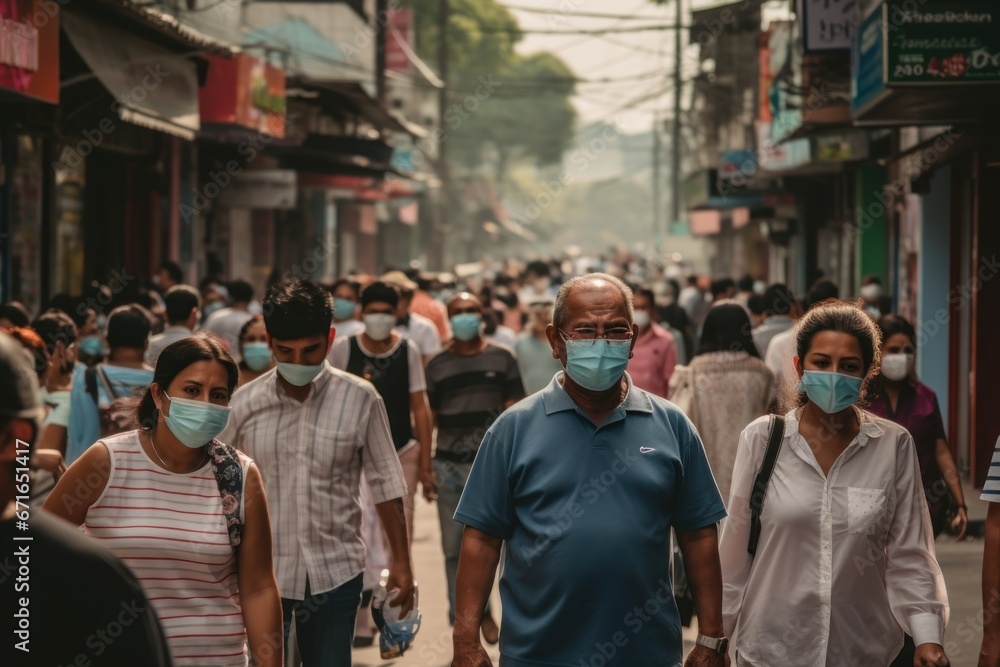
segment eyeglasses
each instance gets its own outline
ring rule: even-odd
[[[579,327],[574,329],[569,333],[559,329],[560,334],[563,336],[563,340],[588,341],[593,345],[600,338],[610,341],[629,341],[633,336],[633,332],[631,328],[623,327],[616,327],[611,329],[605,330],[603,334],[599,334],[598,329],[591,327]]]

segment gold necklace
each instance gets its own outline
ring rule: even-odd
[[[203,452],[203,456],[198,465],[194,468],[192,470],[181,473],[172,470],[163,460],[157,450],[153,433],[149,433],[149,438],[152,450],[157,459],[163,468],[170,472],[174,472],[176,474],[189,474],[200,469],[204,464],[208,455],[207,449]]]

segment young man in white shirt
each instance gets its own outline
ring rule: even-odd
[[[369,382],[333,368],[326,360],[335,333],[331,326],[333,311],[331,294],[315,283],[294,281],[272,285],[263,303],[267,339],[277,366],[234,394],[228,426],[219,439],[251,455],[261,471],[271,511],[275,570],[282,599],[286,643],[293,617],[296,623],[297,645],[304,667],[350,666],[353,631],[362,588],[365,549],[360,537],[360,481],[362,469],[389,542],[392,558],[387,589],[401,589],[396,599],[404,617],[412,609],[414,591],[403,502],[406,486],[387,423],[383,400]]]

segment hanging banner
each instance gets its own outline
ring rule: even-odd
[[[851,40],[858,18],[858,0],[797,0],[797,10],[803,26],[803,45],[805,53],[812,53],[849,50]]]
[[[888,6],[886,62],[887,83],[891,84],[990,83],[1000,81],[1000,4],[992,0],[975,2],[928,2],[911,9],[907,4],[899,6]]]
[[[8,0],[0,3],[0,88],[11,90],[29,98],[52,103],[59,103],[59,4],[45,0]]]

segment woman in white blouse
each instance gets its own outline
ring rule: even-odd
[[[724,622],[727,636],[735,636],[736,664],[757,667],[795,665],[803,667],[882,666],[890,664],[903,646],[904,631],[917,643],[914,666],[949,665],[941,644],[949,610],[943,577],[934,552],[933,537],[912,438],[904,428],[860,410],[866,387],[879,368],[880,335],[872,320],[854,305],[842,302],[815,308],[798,323],[795,366],[800,379],[800,405],[785,416],[784,436],[764,499],[756,556],[747,552],[750,529],[749,497],[768,443],[769,418],[758,419],[742,432],[734,470],[728,518],[719,544],[724,584]]]

